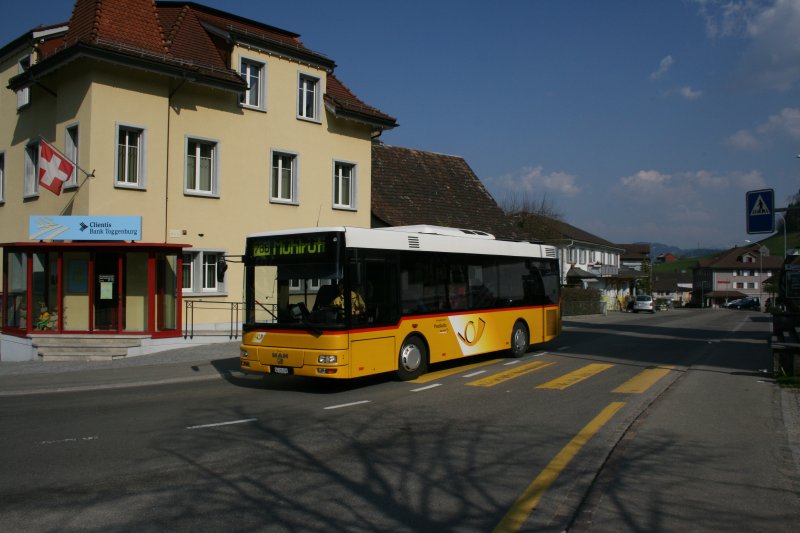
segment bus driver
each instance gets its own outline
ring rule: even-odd
[[[350,291],[351,305],[351,311],[353,316],[360,316],[364,314],[366,307],[363,298],[355,290]],[[343,282],[339,281],[338,286],[339,295],[332,301],[331,306],[343,312],[345,303],[344,296],[344,289]]]

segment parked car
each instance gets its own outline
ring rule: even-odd
[[[655,305],[656,310],[663,311],[667,310],[672,309],[672,301],[666,298],[660,298],[656,300]]]
[[[636,313],[640,311],[648,311],[654,314],[655,308],[653,297],[649,295],[637,295],[633,303],[633,312]]]
[[[734,300],[728,303],[727,307],[731,309],[740,309],[760,310],[760,303],[758,298],[752,297],[748,297],[740,299]]]

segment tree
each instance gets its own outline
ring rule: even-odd
[[[776,230],[779,232],[783,231],[784,222],[787,226],[786,227],[787,231],[800,231],[800,189],[797,193],[789,197],[788,200],[787,211],[783,213],[784,216],[776,223]]]
[[[500,204],[501,208],[512,222],[517,230],[528,238],[541,240],[545,241],[549,239],[559,238],[557,223],[562,220],[563,216],[545,194],[538,200],[525,193],[521,195],[509,195]]]

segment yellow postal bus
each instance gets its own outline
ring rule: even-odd
[[[243,342],[241,346],[241,368],[245,371],[345,379],[392,371],[401,379],[410,380],[424,373],[430,364],[500,350],[510,350],[516,357],[527,352],[531,343],[545,342],[560,334],[559,272],[555,247],[539,244],[498,240],[484,232],[432,226],[410,226],[370,229],[347,227],[313,228],[248,235],[245,256],[245,314]]]

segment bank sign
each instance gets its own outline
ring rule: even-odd
[[[34,240],[79,241],[128,241],[141,240],[141,216],[31,216],[29,220],[29,239]]]

